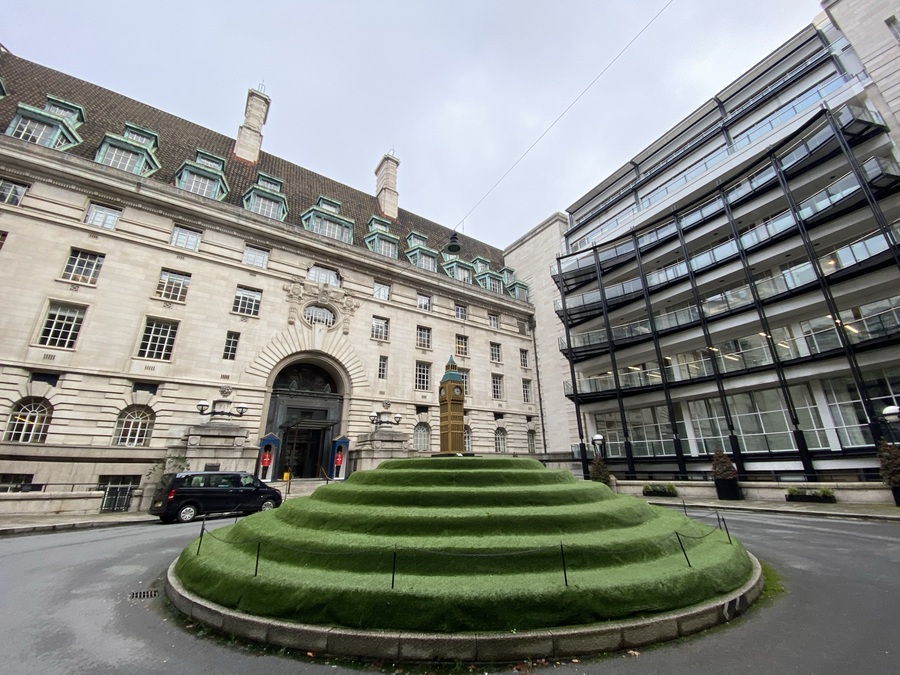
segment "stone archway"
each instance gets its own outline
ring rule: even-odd
[[[282,368],[274,378],[266,424],[266,433],[275,433],[281,440],[280,451],[273,461],[273,476],[281,477],[287,474],[294,478],[320,478],[327,472],[333,439],[339,435],[344,397],[338,379],[334,378],[322,364],[307,361],[293,363]]]

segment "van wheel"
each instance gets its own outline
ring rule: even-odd
[[[193,521],[199,514],[197,507],[191,504],[186,504],[180,508],[177,514],[177,520],[182,523],[187,523]]]
[[[260,508],[261,511],[266,511],[274,509],[276,505],[274,501],[270,499],[266,499],[261,505]]]

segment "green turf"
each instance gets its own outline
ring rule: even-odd
[[[738,541],[729,544],[726,534],[667,509],[650,506],[641,499],[613,494],[604,484],[576,481],[570,472],[547,470],[536,460],[508,457],[440,457],[387,461],[376,470],[355,473],[345,482],[321,487],[310,497],[291,500],[276,510],[251,516],[232,526],[206,533],[197,556],[198,541],[184,550],[175,571],[188,589],[221,605],[251,613],[307,623],[363,628],[428,631],[517,630],[588,623],[686,607],[739,587],[752,572],[749,558]]]

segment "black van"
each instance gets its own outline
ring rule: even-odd
[[[273,509],[281,505],[282,496],[280,491],[262,483],[254,476],[245,472],[204,471],[171,473],[163,475],[153,497],[149,513],[158,516],[164,522],[189,522],[201,515],[220,513],[248,513]]]

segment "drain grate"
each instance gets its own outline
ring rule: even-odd
[[[135,591],[129,594],[129,599],[143,599],[154,598],[159,595],[159,590],[143,590],[141,591]]]

